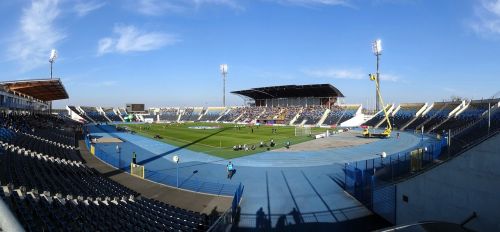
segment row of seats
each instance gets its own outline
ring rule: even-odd
[[[302,112],[295,122],[295,124],[299,124],[306,120],[305,124],[308,125],[313,125],[317,124],[323,115],[326,109],[324,107],[318,106],[310,106],[305,108],[304,108]]]
[[[208,108],[200,119],[200,121],[215,121],[224,113],[225,109],[223,108]]]
[[[9,149],[1,151],[4,153],[0,158],[3,166],[0,172],[0,182],[12,184],[17,187],[23,186],[29,189],[36,189],[40,191],[49,191],[53,193],[59,193],[67,195],[100,197],[111,196],[120,196],[137,195],[137,193],[109,179],[102,177],[96,170],[88,168],[80,162],[69,162],[57,159],[53,157],[37,155],[18,149]]]
[[[456,129],[463,126],[468,125],[474,122],[480,118],[488,109],[490,105],[486,102],[471,102],[464,111],[461,112],[458,116],[450,117],[443,123],[433,130],[437,132],[444,130],[452,129]]]
[[[122,120],[116,113],[112,112],[108,112],[107,114],[106,112],[106,117],[108,118],[113,122],[122,122]]]
[[[76,140],[74,134],[75,133],[71,133],[64,130],[56,129],[57,130],[51,129],[34,129],[32,130],[27,132],[24,134],[41,139],[51,140],[51,141],[73,147],[76,145]]]
[[[82,162],[61,155],[65,150],[72,150],[69,146],[46,138],[66,138],[75,137],[74,133],[80,125],[74,122],[71,130],[65,130],[55,129],[49,133],[49,126],[33,131],[32,125],[43,126],[36,123],[33,119],[38,117],[24,115],[24,121],[16,116],[5,115],[0,121],[9,122],[0,125],[0,138],[5,141],[0,143],[0,195],[27,231],[206,231],[210,225],[207,215],[182,209],[157,201],[141,198],[138,193],[102,175],[94,169],[88,167]],[[63,124],[71,124],[55,118],[47,117],[51,128],[61,128]],[[46,137],[41,137],[27,132],[37,133]]]
[[[346,106],[344,107],[335,106],[331,107],[330,111],[323,124],[328,125],[339,125],[344,122],[354,117],[359,107],[357,106]]]
[[[407,104],[401,105],[399,110],[390,118],[391,123],[394,128],[401,128],[414,118],[415,118],[417,113],[424,105],[425,104],[420,104],[416,103],[418,104]],[[387,123],[385,120],[379,127],[383,128],[387,127]]]
[[[167,108],[163,109],[164,108],[160,109],[159,118],[160,121],[177,121],[178,117],[178,112],[179,110],[175,108]]]
[[[477,140],[495,132],[500,130],[500,111],[499,107],[492,108],[490,117],[488,120],[488,116],[485,115],[474,122],[468,125],[464,128],[455,131],[452,142],[453,145],[450,152],[452,154],[459,152]]]
[[[198,119],[200,116],[202,112],[202,109],[187,108],[181,116],[181,121],[198,121]]]
[[[35,136],[20,133],[16,133],[11,139],[4,140],[0,142],[7,142],[12,145],[24,148],[29,151],[34,152],[40,153],[53,156],[62,159],[70,160],[75,161],[83,161],[78,150],[71,146],[61,144],[48,139],[44,139],[40,137],[33,137]]]
[[[18,190],[7,191],[7,193],[2,190],[0,196],[7,204],[27,231],[115,231],[119,232],[124,231],[205,231],[208,229],[207,216],[173,207],[169,205],[159,202],[153,202],[147,199],[118,197],[112,198],[73,198],[70,196],[48,196],[41,194],[30,192],[22,192]]]

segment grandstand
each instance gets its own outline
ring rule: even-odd
[[[64,117],[49,115],[42,112],[31,114],[20,111],[8,113],[3,112],[0,116],[0,179],[2,204],[6,204],[12,211],[22,228],[29,231],[78,230],[107,231],[111,230],[130,231],[176,230],[205,231],[210,227],[209,217],[205,214],[183,209],[155,200],[142,197],[140,193],[130,189],[98,172],[97,170],[86,165],[86,161],[81,156],[78,140],[81,136],[82,124]],[[46,88],[55,89],[60,92],[54,92],[48,96],[30,95],[43,99],[40,104],[47,104],[43,101],[62,99],[66,97],[64,88],[59,80],[48,80],[38,90],[36,86],[30,90],[36,93],[41,92]],[[70,106],[71,112],[76,113],[90,121],[105,121],[104,115],[99,113],[97,107],[78,107]],[[36,85],[44,80],[28,81],[19,82],[28,85]],[[0,212],[5,219],[9,212]],[[4,223],[1,229],[12,230],[13,228],[6,228]],[[8,86],[15,86],[16,82],[9,82]],[[15,221],[11,221],[8,225],[15,226]],[[46,109],[47,105],[40,107]]]
[[[305,108],[304,108],[302,113],[300,115],[295,121],[299,124],[313,125],[317,125],[323,116],[325,114],[326,110],[324,107],[320,106],[309,106]]]
[[[207,107],[202,114],[202,115],[199,120],[200,121],[210,122],[214,122],[216,121],[222,116],[226,109],[223,107]]]
[[[361,106],[362,105],[342,105],[338,106],[333,106],[330,110],[327,116],[323,122],[322,124],[329,125],[340,125],[344,122],[348,121],[348,120],[354,118]]]
[[[248,108],[242,107],[233,107],[235,108],[230,108],[223,113],[223,114],[218,120],[218,121],[225,122],[233,122],[241,117],[247,109]]]
[[[457,111],[464,102],[436,102],[431,105],[428,109],[424,111],[421,117],[415,120],[408,125],[405,129],[411,129],[415,130],[424,127],[425,130],[428,130],[432,128],[432,126],[439,123],[449,116],[452,111]]]
[[[153,110],[155,109],[151,109],[149,110],[143,114],[140,114],[141,117],[142,115],[142,121],[150,122],[154,122],[158,121],[157,119],[157,115],[155,111]]]
[[[160,108],[159,119],[160,121],[167,122],[165,121],[173,122],[177,121],[179,118],[179,109],[177,108]]]
[[[105,116],[109,121],[114,122],[122,122],[123,120],[120,116],[120,114],[117,114],[115,109],[111,107],[103,107],[102,109],[105,114]]]
[[[14,217],[11,224],[0,222],[2,229],[20,227],[26,230],[159,231],[225,231],[229,228],[243,231],[255,229],[264,206],[269,202],[281,202],[267,207],[273,213],[266,216],[269,224],[263,228],[273,228],[284,220],[286,229],[303,231],[315,228],[354,230],[375,229],[429,219],[404,207],[425,194],[415,195],[415,182],[424,181],[434,184],[433,180],[421,179],[436,172],[451,171],[458,175],[462,174],[446,167],[460,162],[465,158],[476,161],[464,161],[473,168],[485,161],[475,159],[470,153],[479,156],[492,149],[491,141],[497,139],[500,128],[500,98],[451,102],[389,104],[385,106],[391,121],[402,137],[383,139],[367,139],[355,137],[359,126],[382,128],[387,126],[381,110],[369,116],[360,104],[339,105],[336,98],[344,96],[332,85],[280,86],[257,88],[233,93],[248,97],[246,107],[171,107],[151,108],[146,112],[132,114],[138,123],[123,126],[139,134],[130,133],[112,124],[122,124],[128,115],[124,108],[92,106],[69,106],[64,110],[55,110],[49,115],[47,101],[68,97],[60,80],[19,81],[25,85],[42,83],[39,88],[57,91],[49,97],[35,94],[43,90],[32,89],[23,96],[38,103],[37,110],[30,109],[33,105],[17,104],[18,110],[0,113],[0,196],[7,212],[0,209],[0,215],[6,218]],[[245,145],[258,144],[259,132],[279,143],[272,151],[263,146],[254,151],[231,151],[230,156],[238,170],[232,179],[225,179],[224,166],[226,161],[209,154],[228,141],[221,139],[227,129],[234,141],[247,141]],[[471,224],[471,228],[492,228],[492,221],[485,222],[463,213],[456,217],[439,215],[423,204],[415,204],[429,215],[456,224],[476,220],[479,224]],[[462,202],[445,200],[448,204],[478,211],[483,217],[490,218],[487,205],[477,206],[473,198]],[[446,187],[435,186],[425,190],[439,194],[447,188],[455,189],[455,194],[462,195],[457,189],[469,188],[452,178],[446,180]],[[139,179],[130,174],[131,151],[139,153],[138,164],[145,170]],[[467,189],[491,201],[495,189]],[[286,131],[295,131],[296,142],[290,147],[283,144]],[[1,96],[8,96],[10,87],[22,85],[7,81]],[[180,164],[169,161],[174,153],[182,156]],[[325,130],[332,131],[329,138],[325,132],[318,140],[312,138]],[[380,151],[388,152],[388,157],[372,158]],[[170,138],[147,139],[148,135],[165,135]],[[329,93],[325,95],[315,95],[318,88]],[[328,147],[344,143],[353,144],[338,148]],[[335,218],[342,214],[349,215],[342,219]],[[404,196],[410,196],[410,203],[404,200]],[[154,122],[145,127],[141,122]],[[332,127],[343,128],[333,133]],[[163,128],[170,133],[157,132]],[[460,176],[467,181],[471,176]],[[245,201],[241,201],[244,188]],[[447,177],[440,173],[438,179]],[[295,202],[296,196],[304,198]],[[198,136],[188,141],[193,134]],[[326,206],[330,211],[321,211]],[[267,190],[268,197],[262,197]]]
[[[376,113],[376,114],[363,124],[363,125],[371,127],[377,127],[382,123],[384,122],[385,118],[384,110],[381,110]],[[385,105],[385,110],[386,110],[388,114],[390,114],[394,108],[394,105],[387,105],[386,107]]]
[[[499,69],[495,55],[500,48],[500,0],[438,1],[405,0],[21,0],[2,0],[2,55],[0,66],[4,77],[0,81],[0,232],[23,231],[147,232],[152,231],[186,232],[500,232],[500,80],[495,74]]]
[[[98,110],[97,107],[81,106],[80,108],[83,112],[83,114],[87,116],[89,118],[94,122],[109,122],[109,120],[105,117],[103,113]]]
[[[397,107],[391,117],[391,121],[394,125],[393,124],[394,128],[404,128],[404,126],[408,124],[413,118],[417,118],[420,111],[424,109],[427,104],[421,103],[409,103],[407,104],[402,104]],[[380,126],[381,127],[386,127],[388,123],[384,121]]]
[[[192,108],[186,108],[182,111],[180,119],[182,121],[190,121],[192,122],[199,121],[200,117],[201,117],[204,110],[203,108],[199,107],[194,107]]]

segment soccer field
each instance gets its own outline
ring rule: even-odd
[[[229,159],[266,151],[268,147],[260,148],[259,145],[261,141],[269,145],[271,138],[276,143],[276,147],[268,148],[273,149],[284,147],[288,140],[292,145],[314,139],[310,136],[295,136],[295,127],[257,126],[250,126],[230,124],[204,123],[184,123],[182,124],[129,124],[119,126],[125,127],[141,135],[152,138],[159,134],[162,139],[156,139],[176,146],[217,156],[222,158]],[[256,150],[243,151],[245,150],[234,151],[232,146],[243,145],[245,144],[249,147],[255,144]],[[316,134],[326,131],[326,129],[316,128],[312,128],[311,133]]]

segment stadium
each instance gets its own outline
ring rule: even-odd
[[[372,53],[377,59],[373,71],[353,80],[368,86],[369,92],[357,91],[333,81],[317,81],[305,78],[282,81],[277,74],[262,84],[258,81],[242,84],[243,89],[231,85],[226,92],[226,79],[230,80],[228,64],[219,64],[219,74],[222,79],[222,91],[208,87],[196,92],[193,87],[185,88],[184,79],[161,82],[141,81],[142,73],[132,79],[132,88],[127,89],[127,79],[104,87],[104,97],[97,97],[102,86],[95,85],[88,75],[98,69],[84,73],[85,83],[74,84],[78,77],[53,76],[53,66],[58,57],[58,50],[52,49],[49,56],[50,76],[39,74],[42,78],[20,78],[0,81],[0,231],[444,231],[498,231],[500,158],[500,93],[471,99],[457,97],[441,101],[428,101],[431,91],[416,91],[406,94],[382,88],[386,84],[403,88],[401,83],[390,83],[379,70],[383,41],[377,38],[372,44]],[[131,41],[106,37],[99,45],[110,43],[96,57],[109,53],[127,53],[120,47]],[[148,89],[160,84],[169,91],[177,91],[171,99],[163,99],[161,94]],[[371,99],[374,104],[352,101],[360,96]],[[194,99],[197,104],[179,104],[184,97]],[[140,44],[160,35],[140,36]],[[218,96],[215,103],[205,103],[213,95]],[[407,95],[420,100],[403,102]],[[391,101],[383,101],[386,95],[395,96]],[[125,65],[117,68],[110,63],[111,69],[128,69]],[[146,90],[135,96],[138,87]],[[79,89],[86,89],[83,97],[79,95]],[[235,69],[246,69],[243,65],[235,65]],[[115,95],[119,103],[110,103]],[[118,35],[126,30],[114,30]],[[61,61],[71,63],[71,57]]]

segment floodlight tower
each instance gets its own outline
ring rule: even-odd
[[[379,58],[382,53],[382,41],[379,39],[378,39],[374,41],[372,45],[372,50],[374,54],[376,57],[376,76],[377,74],[376,83],[377,81],[376,88],[376,111],[378,112],[380,109],[380,99],[378,94],[377,93],[380,89],[380,82],[379,63]]]
[[[52,80],[53,76],[53,64],[55,61],[57,57],[57,51],[54,49],[52,49],[50,55],[49,59],[50,67],[50,77]]]
[[[222,75],[223,81],[223,107],[227,106],[226,105],[225,100],[225,92],[226,78],[228,71],[228,65],[226,64],[221,64],[220,67],[220,71]]]
[[[54,49],[52,49],[50,55],[49,59],[50,67],[50,77],[52,80],[53,76],[53,64],[55,61],[57,57],[57,51]],[[49,104],[49,112],[51,115],[52,111],[52,101],[50,101]]]

